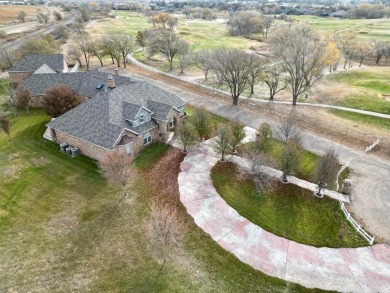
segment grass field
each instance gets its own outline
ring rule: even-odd
[[[356,113],[339,110],[334,109],[330,109],[329,112],[339,117],[362,123],[369,125],[375,126],[382,129],[390,131],[390,119],[375,117],[367,115]]]
[[[314,16],[301,15],[303,16],[293,16],[293,18],[301,23],[307,22],[311,25],[317,30],[324,32],[330,33],[334,33],[338,31],[346,30],[350,30],[357,33],[359,38],[366,40],[390,40],[390,19],[347,19],[329,18],[325,18]]]
[[[194,20],[187,20],[184,18],[179,18],[179,21],[177,29],[177,34],[190,42],[192,50],[209,48],[210,49],[220,47],[230,47],[246,49],[255,44],[255,42],[241,37],[233,37],[229,35],[226,25],[214,21]],[[138,31],[152,28],[152,24],[148,23],[148,19],[145,15],[138,13],[126,11],[116,11],[117,19],[106,19],[98,21],[90,28],[87,30],[94,36],[98,36],[107,33],[129,33],[135,37]]]
[[[382,68],[373,68],[370,70],[346,71],[331,75],[325,78],[329,81],[337,83],[338,85],[343,84],[348,88],[354,91],[341,99],[337,99],[337,105],[387,114],[390,114],[390,101],[383,98],[389,95],[390,98],[390,86],[389,82],[390,78],[390,74],[389,70]]]
[[[118,204],[122,192],[107,185],[106,181],[99,173],[95,162],[83,156],[72,158],[58,150],[58,145],[43,139],[44,125],[51,119],[41,110],[33,109],[30,116],[23,111],[16,118],[12,118],[12,143],[8,142],[5,133],[0,133],[0,292],[53,292],[57,291],[70,292],[278,292],[319,292],[267,276],[251,268],[223,249],[195,225],[178,200],[177,176],[183,155],[180,150],[169,148],[163,151],[158,144],[150,146],[159,150],[146,149],[144,153],[154,153],[153,168],[141,170],[128,198]],[[180,218],[186,225],[186,234],[182,244],[175,250],[156,284],[154,282],[160,265],[149,253],[144,232],[149,211],[147,206],[156,196],[177,204],[180,211]]]
[[[19,22],[19,20],[17,20],[17,16],[20,10],[21,11],[25,11],[27,15],[26,17],[26,21],[28,21],[28,18],[34,18],[36,14],[40,11],[45,11],[44,7],[42,6],[38,6],[16,5],[0,5],[0,24],[6,24],[12,22]]]
[[[253,180],[247,176],[239,175],[237,167],[233,163],[227,162],[223,163],[219,162],[212,170],[212,179],[217,191],[226,201],[230,206],[237,210],[239,214],[250,220],[250,221],[275,234],[301,243],[320,247],[324,246],[331,247],[355,247],[367,245],[366,241],[350,226],[340,209],[338,201],[327,198],[321,200],[314,197],[311,191],[306,190],[290,184],[286,185],[278,181],[268,192],[259,194],[255,192],[255,186]]]

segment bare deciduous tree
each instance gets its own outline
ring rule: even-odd
[[[352,57],[353,56],[352,52],[354,47],[356,43],[356,37],[357,39],[356,33],[349,31],[342,31],[344,32],[336,33],[335,35],[335,39],[339,47],[339,48],[343,55],[344,59],[344,69],[345,69],[348,62]]]
[[[372,50],[372,48],[370,44],[361,42],[362,43],[358,43],[355,47],[355,52],[354,56],[357,60],[359,62],[359,66],[360,68],[362,64],[365,59],[371,54]]]
[[[300,135],[299,130],[295,123],[293,115],[288,116],[290,117],[285,118],[275,126],[277,135],[283,142],[287,144],[288,140],[292,139],[300,140],[298,139]]]
[[[166,23],[171,31],[172,29],[173,31],[173,28],[177,26],[178,22],[178,18],[173,16],[169,16],[169,17],[166,22]]]
[[[10,142],[11,142],[10,132],[11,130],[11,126],[9,118],[6,115],[2,113],[0,113],[0,129],[4,130],[4,131],[7,135]]]
[[[121,54],[122,59],[124,68],[126,68],[127,56],[133,49],[134,47],[134,41],[132,37],[130,35],[126,34],[120,34],[118,35],[113,35],[109,37],[110,41],[112,42],[112,46],[115,46],[116,48]]]
[[[197,108],[194,112],[192,119],[192,122],[197,133],[201,141],[203,141],[211,132],[212,131],[210,114],[202,107],[203,108]]]
[[[103,42],[100,40],[95,40],[90,42],[90,46],[89,47],[91,56],[97,57],[99,61],[102,68],[104,66],[103,61],[104,56],[108,53],[107,52],[105,49]]]
[[[289,82],[285,75],[283,74],[283,70],[282,66],[276,65],[274,65],[264,71],[261,77],[261,80],[266,84],[269,89],[270,97],[270,101],[274,100],[275,95],[286,88]]]
[[[286,144],[286,145],[281,157],[281,169],[283,173],[282,176],[282,181],[286,183],[287,181],[288,183],[287,176],[292,172],[293,172],[298,165],[298,146],[295,142],[294,140],[289,140]]]
[[[230,35],[244,35],[249,36],[256,32],[262,32],[262,25],[261,16],[260,12],[256,11],[241,11],[243,12],[234,13],[230,18],[228,23]]]
[[[230,143],[232,139],[232,135],[230,127],[226,125],[220,124],[217,128],[216,132],[216,136],[212,143],[212,147],[217,153],[221,154],[221,160],[219,161],[224,162],[225,160],[225,155],[231,152],[231,147]]]
[[[18,106],[26,109],[27,113],[30,114],[29,109],[31,99],[31,95],[29,91],[25,88],[23,84],[19,85],[15,92],[17,103]]]
[[[166,204],[162,204],[159,200],[154,200],[150,206],[150,216],[147,225],[146,235],[148,240],[148,249],[154,257],[161,261],[161,264],[153,286],[154,287],[165,265],[169,259],[172,251],[180,242],[183,239],[185,232],[184,226],[180,220],[176,209]]]
[[[180,38],[173,32],[169,30],[158,30],[151,33],[148,37],[148,41],[147,52],[149,56],[153,56],[157,54],[161,54],[164,55],[169,63],[169,69],[172,70],[173,68],[173,59],[179,51],[180,46]]]
[[[8,50],[5,49],[0,51],[0,67],[2,71],[4,71],[12,67],[14,63],[16,60],[15,56],[15,52],[11,52]]]
[[[293,105],[296,105],[299,95],[307,91],[322,77],[324,69],[326,65],[326,40],[322,39],[319,35],[315,33],[306,25],[294,25],[287,27],[283,27],[276,31],[270,39],[270,43],[273,49],[273,52],[278,59],[280,59],[280,64],[285,72],[288,74],[292,92]]]
[[[180,142],[183,147],[183,152],[187,154],[187,148],[195,144],[197,137],[197,136],[196,132],[194,128],[190,123],[184,122],[178,127],[177,133],[179,142]]]
[[[338,156],[334,149],[329,149],[321,158],[319,163],[316,168],[315,179],[318,184],[318,190],[315,194],[317,197],[322,198],[321,190],[326,186],[335,182],[339,166],[338,161]]]
[[[264,16],[263,15],[262,20],[263,36],[267,37],[270,29],[273,23],[273,17],[269,16]]]
[[[82,59],[83,55],[81,51],[78,47],[73,45],[73,46],[70,47],[68,51],[68,55],[73,58],[79,63],[81,69],[83,66]]]
[[[250,93],[252,96],[254,93],[254,87],[258,80],[262,75],[265,69],[268,62],[267,59],[262,58],[253,53],[252,53],[248,55],[249,69],[248,84],[249,82],[251,92]]]
[[[243,124],[237,119],[232,123],[231,128],[231,137],[230,144],[232,153],[234,154],[237,152],[236,149],[237,147],[245,137],[244,124]]]
[[[205,80],[206,81],[207,81],[208,75],[211,65],[211,55],[210,51],[206,50],[201,50],[192,53],[191,59],[194,65],[202,71],[204,72]]]
[[[121,202],[128,194],[128,189],[135,177],[135,172],[132,166],[132,159],[127,153],[118,151],[113,152],[105,155],[99,163],[99,167],[102,174],[106,177],[110,184],[116,185],[121,187],[123,191],[123,195],[119,202]]]
[[[91,55],[91,43],[92,43],[91,39],[87,36],[84,35],[74,40],[75,45],[83,57],[86,65],[86,70],[89,70],[89,67]]]
[[[248,144],[245,149],[245,157],[249,160],[251,164],[250,173],[254,179],[255,184],[256,192],[263,192],[267,189],[273,185],[273,180],[266,172],[266,166],[273,166],[274,164],[265,153],[259,140],[259,138],[256,138],[255,142]]]
[[[190,62],[189,49],[189,43],[186,41],[182,39],[179,40],[178,48],[179,48],[177,56],[179,61],[181,73],[182,74],[184,73],[184,69],[188,66]]]
[[[12,111],[15,117],[17,115],[17,111],[18,103],[16,95],[16,90],[14,86],[10,83],[6,83],[4,86],[7,97],[6,106]]]
[[[221,82],[228,86],[233,100],[233,105],[237,105],[240,96],[247,86],[251,70],[250,62],[250,55],[243,51],[238,49],[228,49],[222,48],[214,51],[211,58],[212,62],[212,68],[219,77]]]
[[[104,49],[107,53],[107,54],[111,56],[112,62],[114,65],[114,59],[116,62],[118,67],[120,67],[121,57],[122,54],[118,46],[116,46],[116,44],[109,36],[105,36],[102,40]]]

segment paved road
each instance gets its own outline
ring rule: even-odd
[[[375,292],[385,293],[390,292],[390,248],[384,244],[352,249],[333,249],[324,247],[320,248],[297,243],[287,239],[279,237],[263,229],[241,216],[220,197],[213,185],[210,175],[211,169],[221,157],[212,150],[209,139],[193,148],[181,163],[181,172],[178,178],[180,194],[180,199],[190,215],[194,218],[195,223],[206,232],[222,247],[237,256],[240,260],[269,275],[293,282],[299,283],[307,287],[346,292]]]
[[[59,23],[53,25],[49,27],[41,29],[37,31],[33,32],[14,41],[10,42],[8,42],[0,46],[0,50],[5,50],[10,51],[15,50],[21,47],[25,41],[40,34],[48,34],[54,31],[58,27],[63,25],[67,25],[73,23],[77,17],[81,15],[79,11],[75,10],[73,10],[71,16],[67,19]]]
[[[303,146],[307,149],[317,154],[323,154],[328,148],[333,148],[338,152],[342,165],[350,161],[351,177],[353,190],[351,206],[353,211],[369,232],[381,237],[388,243],[390,243],[390,227],[388,219],[390,214],[390,179],[390,162],[373,155],[367,154],[363,151],[359,151],[308,132],[303,132]],[[264,121],[275,126],[275,122],[245,109],[218,101],[212,100],[177,88],[172,85],[143,76],[124,71],[120,73],[136,80],[144,80],[156,85],[167,91],[175,94],[191,105],[198,106],[203,106],[211,112],[229,119],[235,119],[237,118],[247,126],[257,129]]]

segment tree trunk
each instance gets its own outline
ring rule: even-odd
[[[153,283],[153,288],[155,287],[158,280],[164,267],[166,263],[166,259],[164,258],[163,262],[156,277],[154,284]]]
[[[208,79],[208,70],[206,70],[204,71],[205,77],[205,81],[209,80]]]
[[[239,97],[237,96],[233,96],[233,105],[238,105],[238,101]]]
[[[274,100],[274,96],[275,94],[271,88],[270,89],[270,101],[273,101]]]
[[[30,108],[26,107],[26,112],[27,110],[28,115],[30,115],[29,109]]]
[[[125,53],[122,54],[123,60],[124,68],[126,68],[126,57]]]
[[[10,143],[12,141],[9,133],[7,133],[7,135]]]
[[[297,94],[293,94],[293,101],[292,105],[294,106],[298,105],[297,104],[298,95]]]
[[[102,58],[100,56],[99,60],[101,67],[104,67]]]
[[[254,83],[253,83],[249,86],[251,87],[251,91],[250,95],[253,95],[254,93]]]
[[[115,64],[114,58],[112,54],[111,56],[112,62],[112,64]]]

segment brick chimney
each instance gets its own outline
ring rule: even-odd
[[[107,84],[110,89],[112,89],[116,87],[115,82],[115,80],[112,75],[109,75],[107,80]]]

